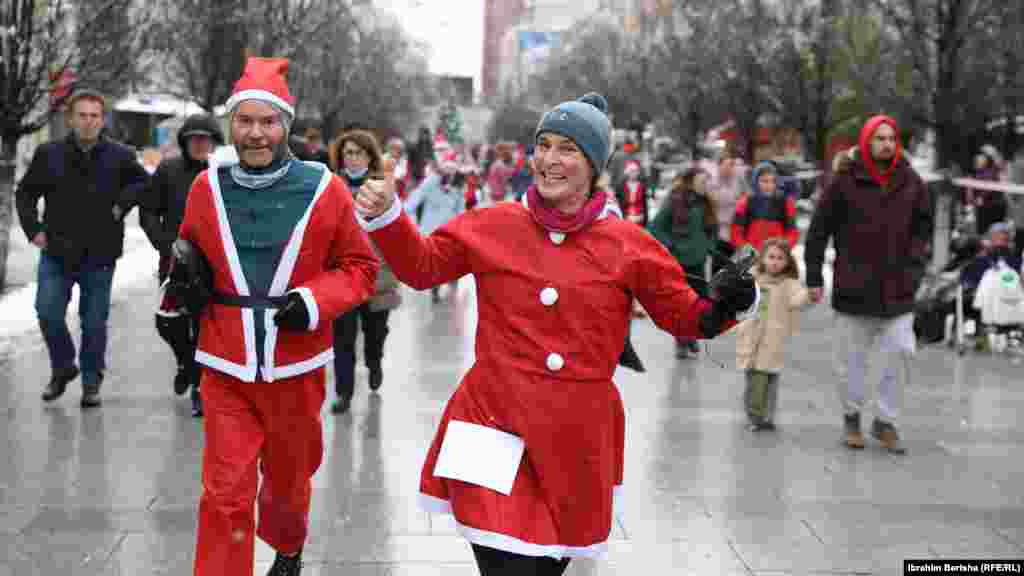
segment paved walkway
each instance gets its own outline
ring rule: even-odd
[[[722,575],[899,574],[904,557],[1024,557],[1024,437],[1017,419],[1024,402],[1020,370],[1003,357],[973,356],[962,358],[941,349],[924,349],[915,363],[912,386],[907,390],[903,431],[910,454],[892,457],[873,444],[858,454],[840,447],[840,418],[830,365],[829,309],[821,306],[805,316],[804,330],[794,343],[791,368],[782,379],[778,434],[756,436],[744,430],[739,404],[743,378],[731,369],[734,339],[724,336],[699,360],[675,361],[672,340],[644,319],[635,323],[635,340],[650,371],[644,376],[621,370],[617,375],[627,409],[626,517],[614,530],[608,556],[599,562],[577,561],[569,571],[571,575],[708,574]],[[79,411],[77,380],[54,406],[43,406],[38,396],[50,370],[36,334],[20,336],[0,364],[0,576],[191,574],[203,439],[200,422],[189,417],[187,400],[171,396],[172,359],[152,327],[153,292],[143,285],[118,293],[112,315],[110,363],[102,410]],[[407,291],[407,304],[393,315],[382,394],[367,395],[362,368],[352,413],[336,418],[325,409],[326,458],[315,480],[310,538],[306,551],[307,575],[475,575],[468,546],[454,534],[451,518],[424,514],[414,505],[420,465],[444,403],[470,361],[474,311],[471,286],[464,281],[456,301],[432,306],[427,295]],[[257,574],[264,574],[274,554],[261,544]]]

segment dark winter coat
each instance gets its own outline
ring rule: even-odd
[[[123,253],[124,217],[136,204],[146,185],[147,174],[131,148],[102,137],[89,152],[82,151],[73,136],[43,144],[36,149],[30,165],[16,192],[16,203],[21,225],[30,241],[41,231],[46,233],[48,243],[46,252],[73,267],[87,262],[104,265],[112,263]],[[45,198],[45,206],[41,219],[37,207],[39,198]],[[120,219],[114,215],[114,206],[120,207]]]
[[[652,235],[663,244],[683,267],[692,270],[702,268],[708,255],[714,250],[717,238],[717,223],[706,218],[709,211],[706,205],[708,201],[706,197],[694,195],[669,195],[664,198],[655,217],[648,227]]]
[[[162,260],[166,259],[171,245],[176,237],[183,218],[187,197],[193,181],[199,173],[207,168],[207,163],[195,160],[188,155],[187,138],[198,131],[209,134],[216,144],[223,144],[224,139],[221,131],[214,120],[206,116],[189,116],[178,132],[178,142],[182,155],[162,162],[150,179],[140,211],[141,225],[152,245],[161,255]]]
[[[913,311],[915,293],[926,267],[932,224],[931,203],[926,185],[909,164],[901,158],[896,164],[884,189],[870,174],[859,156],[834,178],[819,200],[806,240],[805,259],[807,273],[806,282],[809,287],[823,287],[822,269],[826,247],[830,238],[834,240],[835,252],[832,305],[838,312],[857,316],[892,317]]]

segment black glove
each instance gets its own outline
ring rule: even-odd
[[[748,273],[734,278],[728,283],[717,287],[716,306],[722,307],[729,316],[734,317],[741,312],[748,310],[753,304],[756,298],[756,291],[754,279]]]
[[[172,255],[167,292],[185,307],[189,314],[198,315],[207,305],[213,294],[213,271],[206,257],[198,247],[183,239],[177,239],[172,245]]]
[[[723,312],[732,318],[738,313],[749,309],[756,299],[756,289],[750,271],[758,259],[758,252],[749,245],[745,245],[734,253],[728,264],[716,273],[712,279],[711,286],[712,298],[716,305],[723,308]]]
[[[305,331],[309,330],[310,317],[305,302],[298,293],[292,292],[287,295],[287,303],[274,314],[273,319],[275,325],[284,330]]]
[[[757,252],[748,246],[735,253],[729,264],[713,276],[711,284],[711,309],[704,313],[700,320],[700,328],[704,338],[712,338],[721,333],[723,324],[733,319],[741,312],[748,310],[756,300],[756,288],[754,280],[749,271],[757,259]]]

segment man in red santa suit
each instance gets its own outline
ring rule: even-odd
[[[610,126],[605,98],[590,93],[579,100],[561,103],[542,117],[535,134],[535,183],[520,202],[502,202],[488,209],[464,212],[423,238],[396,198],[393,175],[364,187],[355,201],[360,221],[400,280],[419,291],[472,274],[477,286],[478,323],[474,363],[448,403],[421,473],[420,502],[430,511],[454,514],[459,532],[469,540],[482,575],[541,575],[562,575],[572,557],[599,555],[606,547],[622,487],[625,425],[623,404],[612,378],[627,333],[632,297],[637,296],[657,326],[681,338],[712,338],[733,324],[737,316],[757,310],[757,288],[750,276],[736,275],[706,300],[689,287],[679,263],[647,231],[612,214],[606,192],[594,184],[608,162]]]
[[[301,552],[306,538],[312,477],[321,462],[323,450],[320,412],[325,396],[325,366],[332,361],[332,320],[366,300],[372,294],[379,265],[364,233],[355,222],[351,195],[345,183],[321,164],[295,160],[286,143],[295,108],[286,83],[287,60],[250,58],[226,105],[230,115],[230,133],[240,163],[203,171],[192,185],[175,249],[179,263],[204,258],[212,274],[212,297],[200,314],[201,329],[196,359],[203,367],[201,392],[205,415],[205,442],[195,570],[195,576],[252,576],[254,568],[254,539],[257,535],[278,552],[269,576],[296,576],[301,571]],[[255,504],[259,505],[259,526],[255,522]]]

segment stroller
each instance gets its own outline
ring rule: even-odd
[[[964,302],[973,302],[973,291],[977,286],[964,286],[962,273],[982,250],[982,243],[976,235],[964,234],[954,239],[951,245],[952,260],[939,272],[925,275],[915,295],[914,320],[914,332],[919,343],[925,345],[946,342],[951,337],[947,321],[951,314],[954,318],[956,330],[954,342],[961,347],[959,353],[965,352],[960,337],[964,323],[965,309]],[[971,309],[968,314],[975,313]]]

